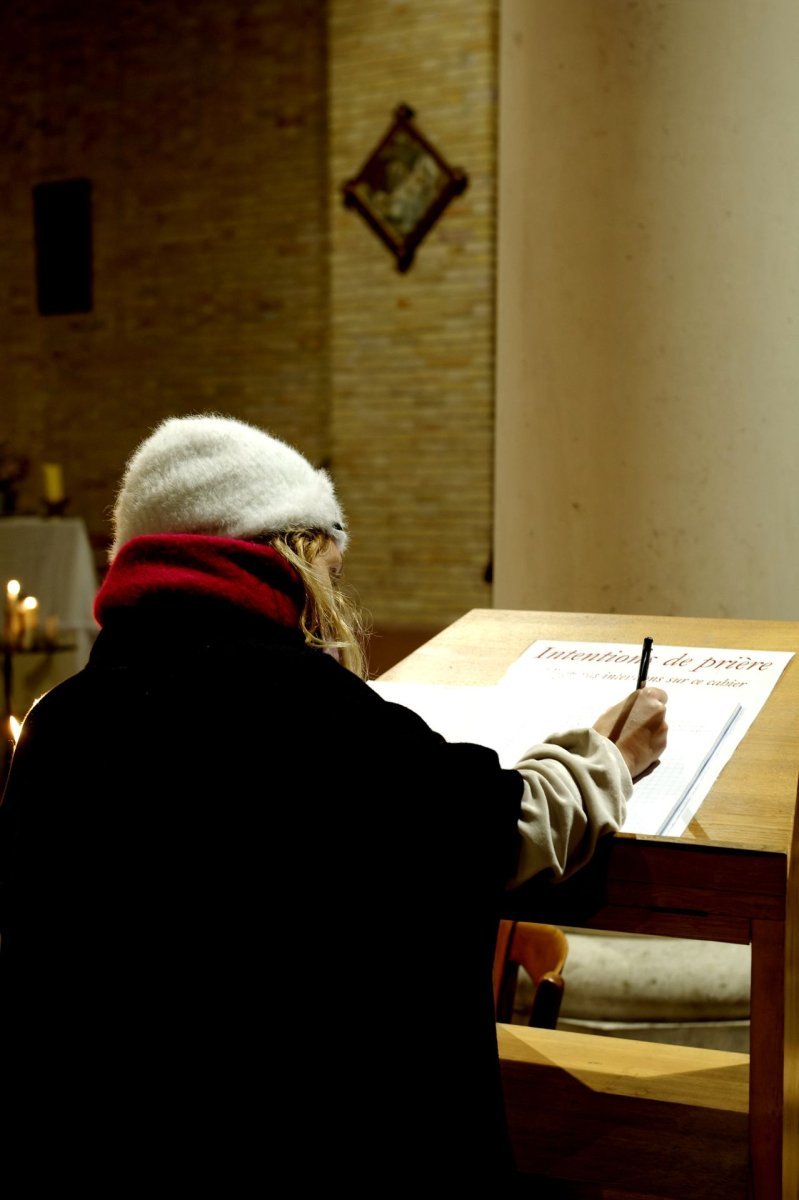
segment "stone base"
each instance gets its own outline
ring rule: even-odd
[[[610,934],[568,928],[569,954],[563,973],[565,988],[559,1028],[612,1036],[744,1052],[748,1051],[750,952],[749,946],[689,940]],[[520,970],[513,1022],[527,1023],[532,996],[532,981]]]

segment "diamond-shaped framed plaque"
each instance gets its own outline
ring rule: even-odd
[[[393,124],[364,163],[358,175],[344,184],[342,190],[345,205],[356,209],[395,256],[398,269],[404,272],[410,267],[417,247],[453,198],[464,191],[468,183],[467,175],[459,168],[450,166],[436,149],[413,124],[414,110],[402,103],[395,111]]]

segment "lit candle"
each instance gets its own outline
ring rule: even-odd
[[[19,616],[18,605],[21,588],[20,582],[14,578],[7,582],[6,591],[4,634],[6,644],[13,647],[19,634]]]
[[[33,596],[26,596],[20,604],[22,623],[22,648],[28,650],[32,649],[38,621],[38,599]]]
[[[43,463],[44,499],[51,504],[56,504],[64,499],[63,473],[60,464],[50,463]]]

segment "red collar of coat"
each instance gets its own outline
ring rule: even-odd
[[[118,611],[169,598],[217,599],[225,606],[266,618],[286,627],[298,627],[305,600],[305,591],[297,573],[282,555],[271,547],[238,539],[202,535],[160,534],[136,537],[124,544],[118,552],[95,599],[94,615],[101,626]]]

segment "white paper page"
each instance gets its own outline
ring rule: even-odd
[[[528,748],[544,739],[544,734],[572,728],[582,723],[569,719],[574,708],[573,685],[565,686],[556,704],[556,689],[538,700],[495,686],[488,687],[405,683],[407,682],[370,681],[370,686],[387,700],[404,705],[417,713],[437,732],[450,742],[471,742],[490,747],[496,751],[503,767],[513,767]],[[559,723],[551,720],[553,711],[559,711],[564,719]],[[593,712],[593,705],[589,704],[587,710]],[[602,710],[597,708],[594,717]]]
[[[492,728],[493,714],[498,708],[491,704],[494,687],[464,687],[448,685],[402,683],[374,680],[369,685],[386,700],[404,705],[422,717],[430,727],[451,742],[473,742],[494,747],[493,739],[500,731]]]
[[[647,683],[664,688],[668,695],[669,742],[660,766],[647,779],[637,782],[625,830],[633,832],[651,832],[638,826],[636,814],[643,810],[637,795],[664,794],[675,773],[697,765],[702,737],[710,744],[737,704],[742,708],[692,789],[684,808],[670,822],[667,833],[676,837],[685,830],[725,765],[762,708],[793,654],[787,652],[662,645],[654,644]],[[571,693],[572,726],[592,724],[598,714],[615,703],[635,688],[642,646],[635,644],[541,641],[534,642],[511,666],[497,688],[524,695],[543,692],[561,698]],[[705,732],[696,734],[696,712],[700,713]],[[663,788],[653,781],[662,769]],[[565,716],[560,698],[557,716]]]
[[[735,703],[725,712],[721,721],[716,710],[681,711],[670,724],[669,745],[664,757],[647,776],[636,782],[622,831],[649,834],[674,834],[682,823],[684,810],[695,798],[696,791],[704,785],[707,777],[717,778],[718,772],[713,770],[714,758],[742,712],[741,706]]]

